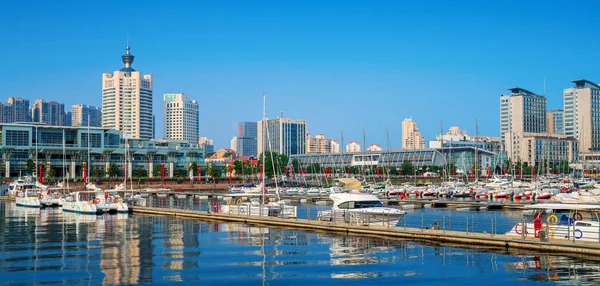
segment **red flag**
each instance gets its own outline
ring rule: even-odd
[[[44,179],[43,174],[44,165],[43,164],[39,164],[39,179],[40,183],[43,183]]]
[[[532,167],[532,172],[531,175],[533,179],[535,176],[535,167]]]
[[[199,183],[201,180],[201,166],[199,165],[197,165],[197,179]]]
[[[556,169],[556,175],[558,175],[559,174],[558,169],[557,167]]]
[[[506,171],[507,171],[505,167],[503,170],[504,175],[506,175]]]
[[[520,179],[522,176],[522,172],[521,168],[518,168],[518,175]]]
[[[475,178],[475,174],[474,167],[472,167],[471,172],[472,179],[473,178]]]
[[[162,162],[161,167],[161,178],[162,182],[164,182],[165,172],[164,162],[163,164]]]
[[[229,178],[230,182],[232,180],[232,176],[233,172],[232,167],[233,167],[230,163],[229,167],[230,171],[229,169],[229,176],[230,174]]]
[[[87,182],[87,164],[83,164],[83,181],[86,182]]]
[[[349,177],[350,175],[350,167],[347,167],[347,173]]]
[[[489,179],[491,176],[491,167],[488,166],[488,171],[487,169],[488,177]]]
[[[327,167],[326,170],[326,175],[328,179],[330,176],[330,167]]]
[[[378,166],[376,169],[376,174],[379,175],[380,175],[380,169]]]
[[[262,180],[263,176],[263,167],[261,164],[259,171],[260,169],[260,178],[258,179]]]

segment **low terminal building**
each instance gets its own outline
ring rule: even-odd
[[[164,173],[166,178],[173,178],[178,169],[187,177],[192,175],[197,176],[196,170],[190,175],[189,166],[194,162],[201,167],[200,171],[205,171],[205,152],[199,145],[185,142],[162,140],[134,139],[126,139],[120,131],[96,127],[53,126],[31,123],[0,123],[0,148],[2,155],[1,174],[8,178],[27,175],[27,161],[31,159],[37,162],[36,172],[42,165],[46,179],[51,172],[57,178],[83,178],[84,167],[87,163],[89,156],[90,177],[105,177],[110,165],[116,165],[120,172],[119,177],[123,177],[126,171],[129,177],[134,172],[140,173],[145,171],[146,177],[161,177],[164,163]]]
[[[341,153],[290,155],[290,161],[298,160],[299,165],[303,168],[316,164],[322,167],[328,167],[334,170],[344,172],[344,168],[351,167],[385,167],[399,169],[404,162],[407,161],[418,169],[424,170],[430,166],[444,167],[452,163],[456,168],[455,172],[459,173],[468,174],[475,166],[475,158],[479,156],[478,165],[482,175],[486,174],[488,167],[494,167],[503,163],[498,158],[497,154],[483,149],[478,149],[472,146],[467,146],[463,147],[447,147],[435,149],[400,150],[369,152],[353,152]]]

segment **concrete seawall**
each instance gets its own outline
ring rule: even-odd
[[[508,249],[512,248],[551,253],[567,253],[600,257],[600,242],[579,241],[574,242],[560,239],[550,239],[547,243],[535,238],[524,238],[497,234],[473,233],[427,229],[396,227],[371,226],[300,219],[287,219],[264,216],[249,216],[219,213],[210,213],[193,210],[143,207],[136,206],[131,209],[134,213],[173,216],[227,222],[262,225],[266,226],[330,232],[378,237],[392,239],[396,238],[439,243],[450,243],[467,247],[475,245],[479,247],[484,246]]]

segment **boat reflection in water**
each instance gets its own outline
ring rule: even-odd
[[[568,282],[574,284],[597,284],[600,279],[600,263],[596,261],[592,262],[581,261],[573,258],[557,256],[543,255],[537,255],[533,256],[522,256],[520,261],[503,263],[507,272],[521,273],[526,280],[545,282]]]

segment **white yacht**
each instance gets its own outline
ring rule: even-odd
[[[27,188],[23,187],[16,190],[16,205],[18,206],[33,207],[40,207],[40,199],[43,195],[39,194],[39,189],[35,188]]]
[[[547,231],[547,238],[554,239],[563,239],[589,241],[598,242],[600,226],[596,212],[600,211],[600,205],[586,205],[549,203],[547,204],[537,204],[524,206],[523,210],[524,214],[533,214],[534,218],[533,222],[518,223],[505,234],[513,236],[522,236],[540,238],[542,231]]]
[[[222,213],[226,213],[240,215],[269,216],[273,216],[287,218],[293,218],[297,217],[297,207],[292,205],[286,205],[284,200],[275,201],[276,197],[272,195],[266,195],[262,196],[259,194],[231,194],[228,196],[223,198],[224,202],[220,207],[218,211]],[[266,202],[262,204],[259,203],[262,197],[266,198]]]
[[[95,203],[100,200],[96,201],[96,199],[88,201],[87,198],[93,198],[93,195],[90,195],[90,192],[74,192],[65,197],[62,207],[63,211],[70,212],[80,213],[85,214],[96,214],[98,210]]]
[[[51,207],[62,206],[62,205],[64,201],[63,196],[63,192],[61,188],[48,188],[46,192],[42,192],[42,194],[40,194],[40,203],[41,207]]]
[[[406,211],[394,208],[384,207],[383,203],[375,195],[356,192],[348,193],[336,193],[329,196],[333,201],[333,205],[331,210],[319,211],[317,218],[321,220],[363,224],[369,224],[387,226],[396,226],[398,222],[406,213]]]
[[[17,179],[9,184],[8,189],[7,195],[11,197],[15,197],[17,192],[17,191],[22,190],[36,188],[36,185],[30,181],[21,179]]]
[[[124,201],[119,195],[117,190],[101,190],[96,192],[96,196],[94,202],[99,212],[120,213],[128,213],[129,209],[127,205]]]

